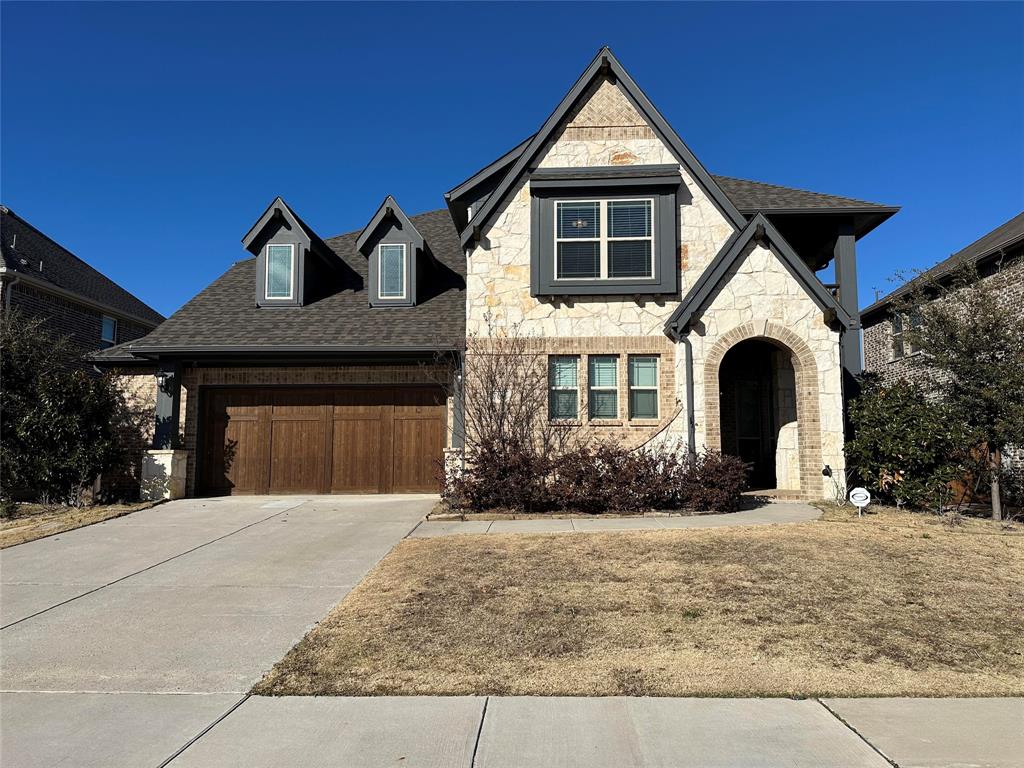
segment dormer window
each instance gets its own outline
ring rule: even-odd
[[[381,244],[378,249],[379,253],[379,266],[378,270],[379,282],[379,295],[381,299],[406,299],[406,244]]]
[[[555,254],[555,276],[557,280],[589,280],[654,279],[653,198],[632,200],[626,199],[573,201],[556,201]]]
[[[266,288],[265,295],[267,299],[277,299],[290,300],[294,297],[293,282],[295,248],[294,244],[271,244],[267,246],[266,261]]]

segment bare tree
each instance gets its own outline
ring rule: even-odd
[[[974,444],[983,449],[984,469],[990,484],[992,519],[999,520],[1002,516],[1000,477],[1002,453],[1007,446],[1024,446],[1024,317],[1005,302],[1000,287],[1010,276],[997,274],[981,280],[974,265],[962,267],[950,280],[925,280],[895,309],[909,320],[904,336],[913,350],[923,354],[911,357],[918,372],[968,429]]]

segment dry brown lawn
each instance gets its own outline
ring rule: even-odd
[[[74,507],[34,504],[18,504],[17,511],[13,517],[0,522],[0,549],[9,547],[118,517],[153,506],[153,501],[133,504],[113,504],[97,505],[78,508]]]
[[[588,534],[487,535],[405,540],[259,683],[254,692],[275,695],[491,694],[542,695],[862,696],[871,695],[964,696],[1024,694],[1024,538],[1019,527],[974,520],[952,527],[933,517],[888,511],[858,519],[847,510],[832,508],[817,522],[782,526]]]

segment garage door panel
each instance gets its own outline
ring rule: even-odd
[[[383,482],[381,461],[382,421],[378,418],[357,418],[335,419],[333,426],[333,435],[331,473],[331,491],[338,493],[375,493],[386,487]]]
[[[317,493],[322,489],[324,472],[323,449],[325,431],[323,418],[317,420],[292,418],[278,419],[275,415],[271,428],[269,492],[274,493]],[[321,413],[324,406],[318,406]]]
[[[393,425],[394,439],[393,488],[395,492],[429,492],[437,489],[438,481],[439,459],[443,455],[444,433],[444,421],[436,416],[432,418],[396,418]]]

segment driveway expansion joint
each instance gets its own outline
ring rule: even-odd
[[[252,695],[246,692],[243,697],[220,716],[208,725],[179,749],[156,767],[158,768],[165,768],[191,746],[202,738],[241,706]]]
[[[820,698],[813,699],[819,704],[837,720],[854,734],[869,747],[890,765],[894,768],[901,768],[898,764],[884,753],[855,728],[850,723],[831,708]]]

